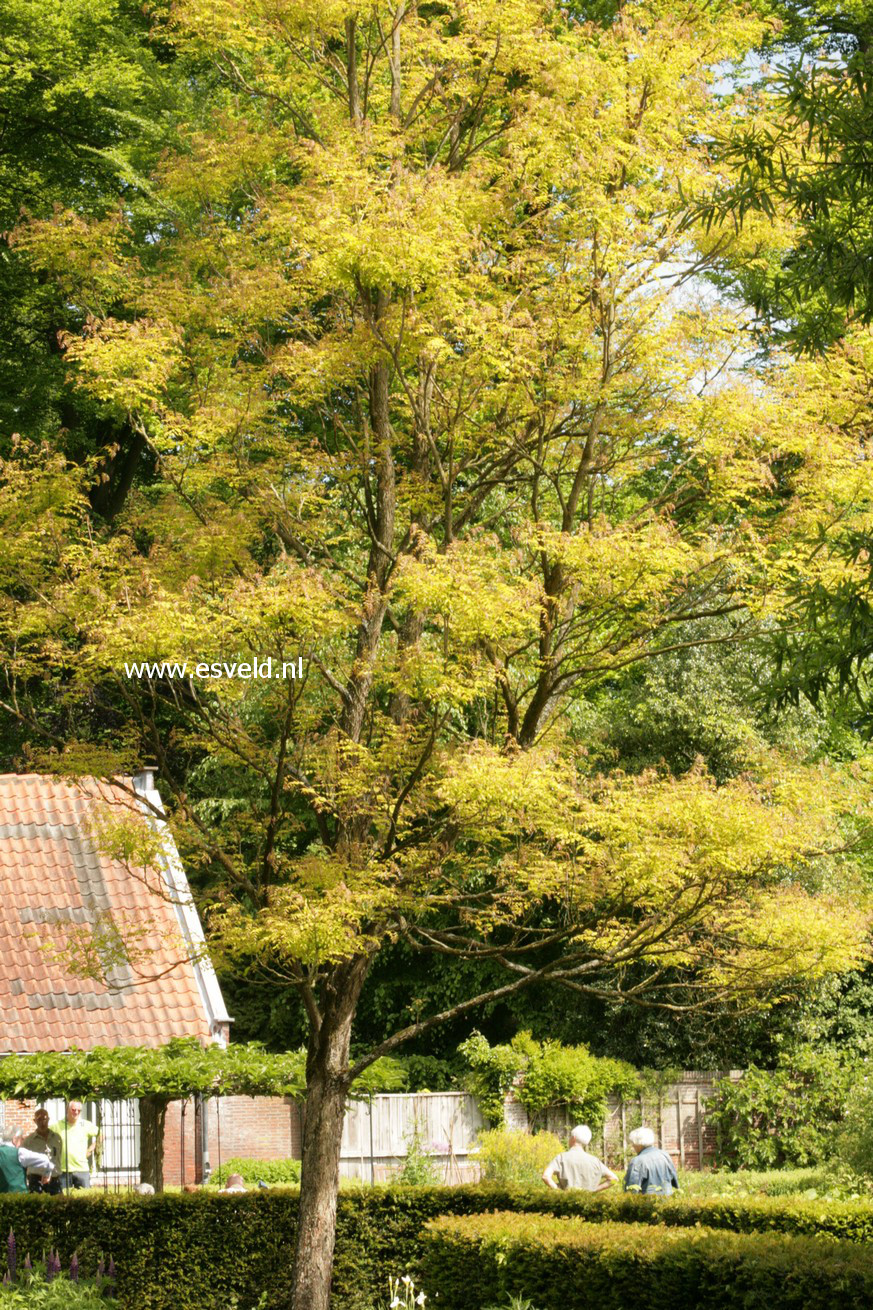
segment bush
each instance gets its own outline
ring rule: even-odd
[[[428,1152],[420,1125],[416,1123],[412,1132],[405,1138],[406,1152],[403,1165],[397,1173],[396,1180],[399,1184],[415,1186],[436,1186],[439,1182],[439,1167],[432,1154]]]
[[[585,1121],[595,1130],[601,1127],[605,1118],[607,1096],[611,1093],[627,1096],[639,1091],[642,1085],[640,1075],[626,1062],[593,1056],[585,1045],[565,1046],[556,1041],[537,1042],[527,1031],[517,1034],[509,1044],[491,1047],[483,1035],[475,1031],[458,1049],[470,1068],[465,1084],[476,1098],[483,1116],[496,1127],[503,1124],[503,1100],[513,1085],[518,1100],[527,1111],[531,1124],[542,1123],[548,1112],[557,1109],[566,1110],[575,1122]]]
[[[483,1182],[499,1185],[539,1185],[544,1168],[563,1148],[561,1141],[553,1134],[545,1132],[533,1134],[503,1128],[481,1131],[478,1135],[479,1148],[477,1157],[481,1166]]]
[[[64,1278],[56,1278],[48,1282],[41,1274],[37,1274],[28,1283],[0,1284],[0,1307],[4,1310],[107,1310],[107,1301],[91,1281],[72,1282]]]
[[[666,1305],[693,1305],[699,1310],[847,1310],[868,1310],[873,1298],[873,1256],[862,1247],[771,1234],[746,1236],[704,1229],[693,1231],[630,1224],[588,1223],[572,1218],[496,1213],[469,1218],[443,1217],[427,1225],[422,1275],[431,1297],[438,1298],[443,1310],[465,1310],[501,1297],[535,1292],[540,1310],[589,1310],[593,1304],[606,1310],[659,1310]]]
[[[0,1288],[0,1307],[4,1310],[106,1310],[106,1297],[111,1296],[116,1282],[114,1267],[107,1276],[101,1260],[94,1278],[81,1278],[78,1256],[73,1255],[68,1275],[62,1268],[56,1252],[51,1251],[43,1262],[32,1263],[29,1253],[21,1260],[15,1235],[11,1228],[6,1245],[7,1249],[6,1270]]]
[[[864,1185],[847,1170],[833,1166],[827,1167],[762,1171],[721,1171],[710,1173],[680,1172],[680,1181],[684,1197],[787,1197],[836,1200],[861,1199],[866,1193]]]
[[[118,1304],[122,1310],[221,1310],[238,1297],[241,1310],[252,1310],[266,1293],[265,1310],[287,1310],[299,1194],[291,1189],[223,1196],[210,1189],[191,1195],[176,1193],[150,1197],[80,1193],[62,1197],[0,1195],[0,1234],[14,1227],[21,1251],[38,1256],[56,1246],[65,1265],[77,1248],[83,1268],[94,1269],[102,1252],[118,1264]],[[618,1193],[593,1194],[499,1187],[390,1187],[345,1190],[339,1197],[332,1310],[370,1310],[383,1299],[387,1273],[410,1272],[420,1284],[426,1222],[443,1214],[474,1215],[496,1210],[567,1216],[597,1224],[605,1221],[674,1228],[702,1226],[743,1233],[774,1232],[848,1239],[854,1243],[873,1242],[873,1203],[733,1198],[670,1199],[661,1201]],[[527,1293],[538,1301],[535,1287]]]
[[[861,1178],[870,1181],[873,1177],[873,1089],[864,1083],[852,1093],[849,1099],[845,1121],[836,1138],[836,1152],[839,1160]]]
[[[856,1067],[831,1048],[805,1046],[784,1055],[773,1072],[750,1066],[738,1081],[722,1079],[707,1102],[707,1118],[715,1124],[719,1137],[718,1161],[741,1169],[764,1170],[783,1167],[804,1167],[824,1162],[833,1152],[835,1131],[844,1119],[851,1088],[857,1076]]]
[[[457,1090],[460,1066],[457,1060],[447,1060],[436,1056],[411,1054],[400,1058],[407,1074],[409,1092],[427,1091],[432,1092],[439,1092]]]
[[[300,1183],[301,1165],[300,1160],[286,1159],[264,1160],[244,1157],[236,1157],[223,1162],[220,1168],[211,1175],[209,1185],[223,1186],[229,1176],[234,1173],[240,1174],[248,1187],[262,1181],[272,1186],[296,1186]]]

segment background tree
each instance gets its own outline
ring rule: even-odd
[[[776,26],[765,43],[763,58],[745,69],[735,96],[738,112],[730,131],[714,141],[714,180],[695,210],[709,222],[743,225],[751,215],[767,215],[783,229],[784,238],[778,246],[750,246],[744,260],[728,265],[766,322],[769,335],[787,336],[802,349],[820,349],[840,338],[847,320],[867,325],[873,317],[870,210],[873,193],[873,49],[873,5],[835,2],[811,6],[791,3],[775,6]]]
[[[152,182],[167,219],[139,244],[124,210],[90,222],[71,212],[20,229],[16,246],[63,287],[85,326],[64,339],[72,377],[113,418],[141,437],[154,465],[110,522],[93,513],[88,470],[21,444],[6,465],[0,516],[7,711],[45,735],[35,766],[122,775],[147,749],[160,765],[178,839],[213,901],[212,930],[227,957],[296,987],[308,1016],[307,1099],[294,1310],[327,1310],[343,1110],[352,1079],[405,1041],[543,982],[642,1006],[760,1005],[865,957],[866,919],[855,877],[867,806],[864,778],[763,749],[719,786],[704,767],[611,774],[593,764],[586,739],[590,698],[625,669],[670,651],[744,639],[783,604],[790,584],[821,569],[803,534],[842,507],[857,448],[827,413],[795,426],[791,377],[742,374],[743,316],[706,298],[698,279],[727,248],[695,245],[683,229],[681,196],[700,185],[727,112],[712,93],[713,68],[760,40],[760,25],[731,6],[640,4],[590,22],[531,0],[428,8],[185,0],[168,35],[182,58],[213,68],[224,92],[164,156]],[[502,967],[502,981],[413,1019],[352,1057],[355,1016],[373,958],[391,943]],[[61,670],[72,733],[39,712],[45,669]],[[188,659],[190,669],[125,675],[125,662]],[[252,676],[252,659],[291,663],[295,677]],[[248,676],[222,680],[197,660],[248,664]],[[99,723],[74,709],[98,692],[110,709]]]

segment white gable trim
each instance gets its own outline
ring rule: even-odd
[[[133,777],[133,788],[144,803],[140,807],[152,829],[159,835],[161,847],[159,864],[173,904],[182,934],[188,948],[198,988],[214,1041],[218,1046],[227,1045],[227,1025],[233,1022],[227,1011],[216,974],[209,956],[205,936],[177,848],[163,816],[165,812],[161,797],[154,783],[154,770],[148,768]]]

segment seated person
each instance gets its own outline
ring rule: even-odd
[[[46,1154],[29,1150],[23,1146],[23,1133],[21,1127],[13,1126],[4,1130],[0,1139],[0,1193],[24,1193],[28,1192],[27,1170],[33,1168],[46,1180],[51,1178],[54,1167],[51,1160]]]
[[[238,1173],[231,1173],[228,1177],[224,1186],[221,1190],[222,1193],[244,1193],[247,1191],[242,1176]]]

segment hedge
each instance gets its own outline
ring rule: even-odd
[[[118,1267],[119,1301],[124,1310],[222,1310],[237,1293],[243,1310],[267,1292],[267,1310],[283,1310],[287,1305],[298,1196],[296,1189],[276,1189],[224,1196],[212,1192],[139,1197],[91,1192],[58,1197],[0,1195],[0,1236],[14,1227],[22,1257],[56,1247],[65,1262],[77,1250],[84,1265],[92,1267],[101,1253],[113,1255]],[[468,1187],[366,1187],[340,1194],[334,1284],[334,1310],[368,1310],[385,1296],[388,1274],[419,1271],[424,1248],[424,1223],[442,1214],[471,1215],[497,1210],[572,1216],[591,1222],[643,1223],[671,1228],[698,1225],[740,1233],[771,1232],[845,1239],[858,1243],[873,1240],[873,1203],[768,1199],[714,1198],[655,1200],[634,1196]]]
[[[515,1297],[534,1297],[539,1310],[627,1310],[663,1310],[663,1306],[694,1306],[696,1310],[866,1310],[873,1302],[873,1255],[859,1245],[774,1234],[742,1235],[715,1230],[619,1223],[591,1223],[579,1218],[511,1213],[496,1213],[470,1217],[444,1216],[427,1224],[422,1279],[428,1296],[444,1310],[466,1310]]]

